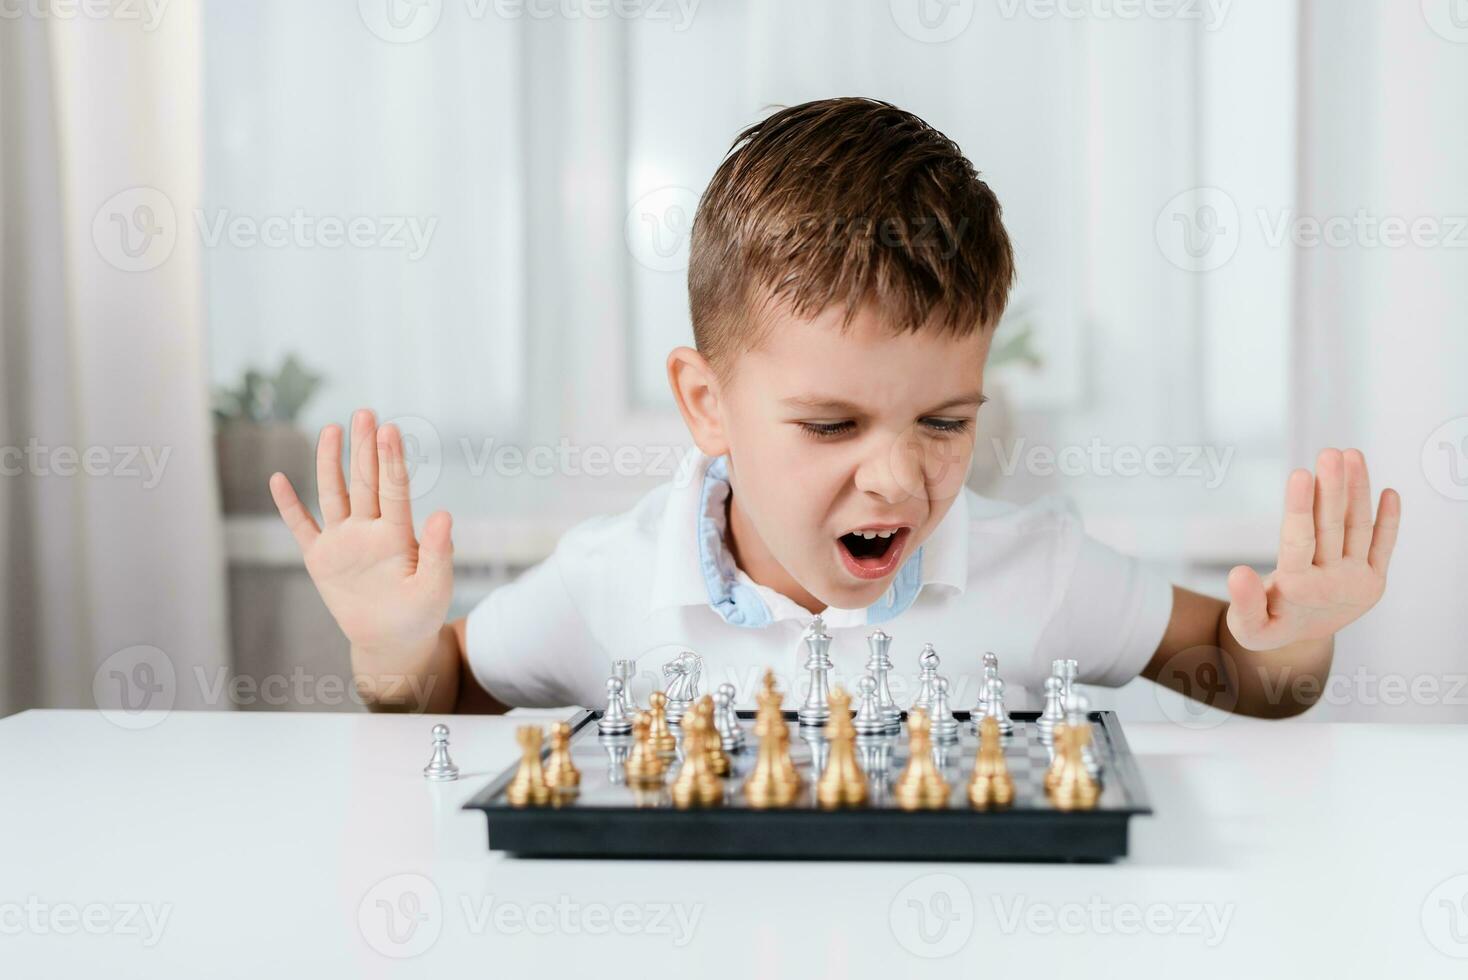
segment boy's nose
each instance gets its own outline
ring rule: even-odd
[[[874,495],[890,505],[897,505],[924,492],[923,449],[911,432],[905,432],[897,437],[873,446],[856,471],[856,485],[860,491]]]

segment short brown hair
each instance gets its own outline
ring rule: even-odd
[[[700,201],[693,228],[688,283],[696,347],[714,362],[757,343],[749,326],[757,314],[756,299],[786,303],[797,316],[814,316],[836,304],[844,305],[848,323],[860,307],[872,303],[897,332],[917,331],[932,323],[957,336],[994,326],[1003,312],[1014,277],[1013,255],[997,198],[954,142],[914,115],[884,102],[862,98],[839,98],[806,103],[778,111],[739,134]]]

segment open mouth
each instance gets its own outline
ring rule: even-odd
[[[898,567],[911,529],[904,527],[875,527],[859,529],[840,536],[837,540],[837,548],[843,564],[850,573],[859,578],[871,580],[885,577]]]

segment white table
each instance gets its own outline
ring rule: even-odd
[[[484,817],[459,805],[513,758],[513,719],[175,712],[140,730],[120,729],[99,712],[31,711],[0,721],[0,977],[371,977],[390,973],[439,978],[472,970],[485,977],[889,977],[938,972],[963,977],[1420,977],[1468,975],[1467,729],[1254,723],[1239,718],[1202,732],[1166,724],[1127,726],[1158,815],[1133,823],[1132,857],[1115,865],[915,864],[534,861],[509,859],[487,851]],[[429,784],[420,777],[435,720],[451,723],[454,756],[466,775],[457,783]]]

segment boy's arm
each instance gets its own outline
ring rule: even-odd
[[[365,704],[373,711],[478,714],[502,714],[510,709],[479,686],[467,664],[466,616],[443,625],[434,644],[420,661],[376,657],[371,652],[353,645],[351,651],[353,674]]]
[[[1364,614],[1382,595],[1400,520],[1401,502],[1395,490],[1382,491],[1374,523],[1366,462],[1360,451],[1327,449],[1319,453],[1316,476],[1303,468],[1290,474],[1276,570],[1263,577],[1247,565],[1233,568],[1228,577],[1230,604],[1175,587],[1172,616],[1162,641],[1142,675],[1187,696],[1240,714],[1276,718],[1302,713],[1321,697],[1332,660],[1335,633]]]

